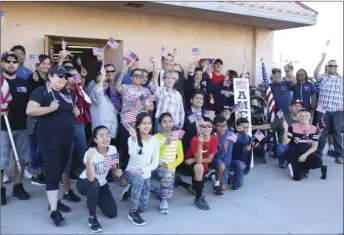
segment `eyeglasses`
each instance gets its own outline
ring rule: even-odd
[[[212,127],[212,125],[200,125],[201,128],[207,128],[211,129]]]
[[[12,63],[12,64],[16,64],[19,62],[16,60],[5,60],[5,63],[9,64]]]
[[[106,71],[106,73],[115,73],[117,71],[115,70],[110,70]]]
[[[141,79],[145,76],[138,74],[134,74],[133,77],[137,78],[141,78]]]
[[[328,67],[333,68],[337,68],[339,66],[335,65],[328,65]]]

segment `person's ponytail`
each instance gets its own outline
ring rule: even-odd
[[[140,132],[137,126],[136,128],[137,138],[138,144],[140,148],[140,149],[138,153],[140,156],[143,152],[142,150],[143,146],[143,145]]]

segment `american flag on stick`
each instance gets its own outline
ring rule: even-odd
[[[81,58],[78,56],[77,60],[77,64],[80,66],[82,66]]]
[[[132,110],[130,111],[129,111],[125,113],[121,113],[121,119],[124,125],[125,124],[132,123],[136,121],[137,111],[133,110]]]
[[[94,47],[93,50],[93,55],[96,56],[102,56],[103,52],[103,48]]]
[[[279,110],[276,114],[279,119],[284,117],[284,115],[282,111],[283,110]]]
[[[324,114],[326,113],[326,112],[325,108],[321,105],[318,105],[316,109],[316,111],[320,112]]]
[[[275,111],[276,107],[275,102],[272,91],[269,85],[268,78],[267,80],[267,75],[264,62],[262,62],[262,72],[266,95],[266,98],[268,102],[268,121],[272,122],[274,120],[275,116]]]
[[[134,61],[137,57],[137,55],[131,51],[129,49],[126,53],[125,55],[124,53],[124,57],[123,59],[128,62],[126,63],[129,64]]]
[[[2,76],[0,77],[1,93],[1,112],[7,112],[8,110],[8,106],[9,104],[12,100],[12,98],[10,90],[8,83],[4,77]]]
[[[64,50],[66,50],[67,46],[67,42],[65,42],[62,38],[62,43],[61,43],[63,51]]]
[[[210,118],[212,121],[215,117],[215,111],[207,110],[205,110],[204,115],[206,117]]]
[[[119,45],[115,39],[111,37],[110,38],[107,43],[107,45],[108,45],[115,50],[117,49]]]
[[[177,129],[179,130],[171,131],[171,137],[174,138],[182,139],[185,133],[185,131],[181,129]]]
[[[230,140],[234,142],[235,144],[236,142],[238,137],[237,134],[233,133],[235,132],[230,132],[226,138],[228,140]]]
[[[110,155],[104,157],[104,166],[106,167],[110,167],[114,165],[114,164],[118,164],[119,163],[118,154],[118,153]]]
[[[241,102],[237,104],[232,105],[234,106],[229,107],[230,110],[235,111],[239,111],[245,108],[245,104],[242,102]]]
[[[37,55],[29,55],[29,59],[34,63],[39,63],[39,59]]]
[[[165,48],[163,46],[162,48],[162,52],[161,53],[163,57],[169,56],[168,55],[169,51]]]
[[[258,129],[254,135],[255,138],[260,142],[264,139],[265,135],[259,130]]]
[[[192,48],[192,55],[200,55],[201,53],[201,52],[200,48]]]

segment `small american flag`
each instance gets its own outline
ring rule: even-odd
[[[1,11],[1,26],[5,18],[6,14],[4,11]]]
[[[324,114],[325,114],[326,110],[325,109],[322,105],[318,105],[316,111],[320,112]]]
[[[171,131],[171,137],[174,138],[182,139],[185,133],[185,131],[181,129],[177,129],[179,130]]]
[[[80,67],[82,64],[81,59],[78,55],[77,62],[77,63]]]
[[[206,117],[210,118],[212,121],[215,117],[215,111],[207,110],[205,110],[204,115]]]
[[[231,109],[233,111],[239,111],[245,108],[245,104],[243,102],[239,102],[241,103],[235,104],[228,109]]]
[[[238,137],[237,134],[233,133],[235,132],[230,132],[228,136],[226,138],[227,140],[231,140],[232,141],[235,143],[236,143]]]
[[[118,153],[110,155],[104,157],[104,166],[106,167],[110,167],[114,165],[114,164],[118,164],[119,163],[118,154]]]
[[[119,45],[114,38],[110,37],[110,38],[107,43],[107,45],[108,45],[114,49],[114,50],[118,48]]]
[[[143,104],[141,99],[140,98],[134,101],[134,105],[137,110],[139,110],[143,109]]]
[[[191,124],[192,123],[196,121],[196,118],[194,114],[193,114],[188,117],[188,118]]]
[[[10,90],[8,83],[4,77],[4,76],[1,75],[0,79],[1,93],[1,112],[5,112],[8,111],[8,106],[9,104],[12,100],[12,98]]]
[[[272,91],[269,85],[268,78],[267,80],[267,75],[264,62],[262,62],[262,72],[264,85],[266,96],[266,98],[268,102],[268,121],[272,122],[274,120],[275,116],[275,111],[276,107],[275,102]]]
[[[37,55],[29,55],[29,59],[34,63],[39,63],[39,60]]]
[[[65,42],[62,38],[62,43],[61,43],[63,51],[64,50],[66,50],[67,46],[67,42]]]
[[[283,114],[282,110],[279,110],[276,114],[279,119],[282,118],[283,118],[284,115]]]
[[[169,56],[168,55],[169,51],[165,48],[163,46],[162,48],[162,52],[161,53],[163,57]]]
[[[200,55],[201,53],[201,52],[200,48],[192,48],[192,55]]]
[[[124,125],[125,124],[131,123],[136,121],[137,112],[133,110],[129,111],[125,113],[121,113],[121,119]]]
[[[137,58],[137,55],[131,51],[129,49],[124,56],[124,57],[123,59],[128,62],[126,63],[129,64]]]
[[[103,48],[94,47],[93,50],[93,55],[96,56],[102,56],[103,50]]]
[[[265,136],[260,130],[257,130],[255,134],[254,135],[254,136],[259,142],[263,140]]]

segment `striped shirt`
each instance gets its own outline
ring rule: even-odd
[[[185,113],[183,104],[183,100],[181,95],[176,89],[172,88],[153,86],[151,89],[153,93],[156,97],[156,113],[155,118],[159,118],[161,114],[165,112],[169,112],[172,116],[173,118],[174,126],[175,126],[179,128],[183,128],[184,123]]]
[[[318,80],[319,86],[319,98],[318,105],[322,105],[327,111],[331,112],[335,112],[340,110],[343,109],[343,76],[337,75],[339,74],[333,75],[325,74],[320,76]]]

